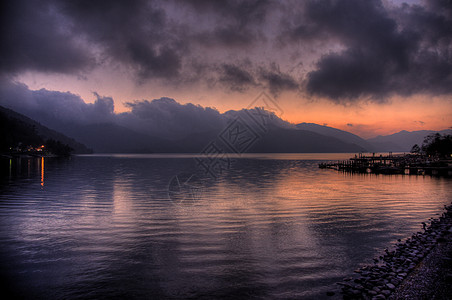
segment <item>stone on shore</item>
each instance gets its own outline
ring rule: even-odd
[[[351,278],[346,278],[343,282],[337,283],[342,286],[342,294],[345,299],[410,299],[414,298],[431,299],[447,299],[452,288],[452,205],[445,208],[443,215],[438,219],[431,219],[430,225],[423,224],[424,232],[417,232],[403,243],[399,239],[394,251],[384,249],[385,254],[374,260],[374,264],[365,266],[355,271],[357,275]]]

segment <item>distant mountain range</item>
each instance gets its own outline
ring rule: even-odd
[[[263,135],[250,150],[249,152],[260,153],[331,153],[338,152],[336,153],[359,152],[366,151],[366,149],[360,146],[337,137],[329,136],[306,130],[281,128],[275,126],[271,126],[266,134]]]
[[[66,126],[65,133],[70,136],[94,149],[95,152],[100,153],[156,153],[177,152],[178,146],[174,143],[165,139],[150,136],[144,133],[140,133],[122,126],[112,123],[100,123],[98,124],[94,124],[82,125],[74,124],[71,126]]]
[[[218,140],[221,129],[210,129],[203,132],[194,132],[187,134],[182,138],[178,134],[176,139],[170,139],[149,135],[145,130],[141,132],[113,122],[102,122],[89,124],[75,123],[69,123],[64,120],[52,119],[48,126],[61,131],[61,133],[47,127],[25,116],[6,108],[0,106],[2,142],[20,139],[29,139],[24,134],[23,130],[18,130],[19,127],[10,125],[20,123],[30,129],[36,130],[37,134],[43,138],[59,140],[75,149],[74,153],[90,153],[90,148],[99,153],[200,153],[210,142]],[[380,136],[366,140],[349,132],[326,126],[311,123],[291,124],[277,118],[268,124],[267,132],[259,136],[247,151],[257,153],[301,153],[366,152],[409,151],[414,144],[421,145],[425,136],[436,131],[427,130],[410,132],[404,131],[386,136]],[[233,119],[245,111],[229,112],[224,115],[224,127]],[[452,130],[442,130],[440,134],[452,134]]]
[[[439,133],[443,135],[452,135],[452,129],[447,129],[439,131],[426,130],[414,131],[410,132],[404,130],[394,134],[383,136],[379,136],[367,140],[370,144],[374,146],[375,151],[382,152],[388,151],[401,152],[406,152],[410,151],[413,145],[417,144],[421,146],[425,137],[430,134]]]
[[[439,131],[427,130],[414,131],[410,132],[405,130],[390,135],[374,137],[366,140],[356,135],[349,132],[326,126],[324,126],[312,123],[303,123],[295,125],[297,128],[314,132],[328,136],[337,138],[349,143],[357,145],[367,150],[367,152],[409,152],[414,144],[421,146],[425,137],[430,134],[439,133],[443,135],[452,134],[452,130],[448,129]]]
[[[336,138],[348,143],[356,145],[370,152],[375,151],[375,146],[362,138],[356,135],[349,132],[330,127],[313,123],[300,123],[295,126],[299,129],[310,131],[330,137]]]

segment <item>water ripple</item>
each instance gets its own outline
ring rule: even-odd
[[[442,206],[451,202],[452,189],[451,180],[443,178],[401,176],[350,175],[317,169],[316,156],[286,155],[261,154],[238,159],[220,180],[204,180],[202,197],[190,202],[174,203],[167,196],[168,183],[172,177],[193,167],[193,157],[133,155],[75,157],[69,161],[46,160],[44,178],[39,170],[16,168],[4,178],[0,187],[0,265],[19,295],[31,298],[189,298],[230,298],[263,299],[323,298],[336,282],[364,263],[368,263],[387,246],[421,229],[421,223],[442,212]]]

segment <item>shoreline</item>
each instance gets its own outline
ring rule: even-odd
[[[449,299],[452,292],[452,205],[446,206],[443,214],[437,219],[432,220],[428,227],[423,221],[424,231],[415,233],[404,242],[399,241],[392,252],[385,248],[385,254],[374,259],[374,264],[365,266],[355,271],[356,275],[337,283],[341,287],[341,295],[346,299]]]
[[[406,280],[402,282],[388,299],[394,300],[409,299],[451,299],[452,291],[452,232],[450,228],[447,233],[442,237],[434,249],[426,256],[406,279]]]

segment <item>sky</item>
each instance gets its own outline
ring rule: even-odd
[[[452,0],[410,1],[371,0],[241,1],[175,0],[162,1],[128,0],[93,1],[16,0],[1,4],[0,69],[0,102],[11,107],[45,105],[35,99],[45,95],[51,99],[42,109],[49,110],[53,106],[65,105],[70,109],[76,103],[119,114],[143,107],[152,108],[161,105],[142,105],[163,97],[176,100],[167,104],[182,110],[200,106],[210,113],[216,110],[221,113],[246,108],[263,92],[269,95],[281,110],[281,118],[292,123],[316,123],[350,131],[365,138],[408,130],[440,130],[452,127]],[[84,111],[77,111],[78,118],[86,118]],[[152,115],[163,112],[156,110]]]

